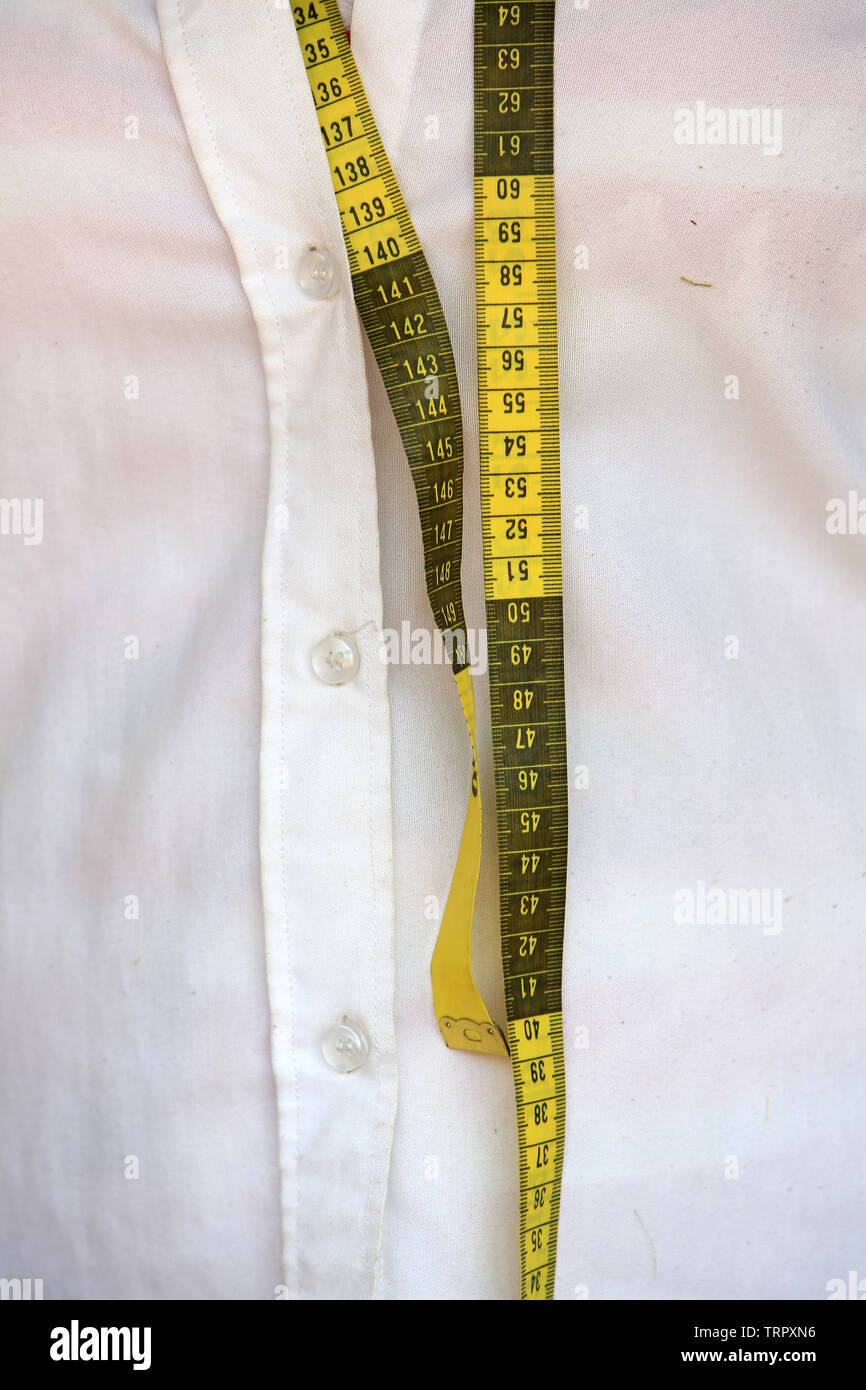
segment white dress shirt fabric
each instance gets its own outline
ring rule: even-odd
[[[2,287],[0,514],[2,969],[0,976],[0,1277],[43,1278],[46,1298],[512,1299],[518,1294],[516,1128],[510,1068],[444,1048],[432,1010],[428,965],[461,831],[470,750],[448,667],[381,661],[381,631],[431,629],[413,487],[384,390],[355,311],[335,201],[289,6],[267,0],[3,0]],[[864,19],[859,3],[708,6],[685,0],[560,2],[556,19],[556,178],[565,649],[571,802],[563,1003],[569,1101],[557,1278],[558,1299],[811,1298],[864,1262],[864,737],[866,541],[855,522],[863,493]],[[442,298],[458,365],[466,438],[464,585],[469,627],[484,627],[475,378],[471,0],[340,0],[359,70]],[[476,979],[502,1020],[489,710],[483,674],[476,679],[486,836],[475,936]],[[781,145],[682,141],[683,113],[699,107],[781,111]],[[314,644],[335,631],[354,634],[361,666],[346,685],[323,684],[310,663]],[[370,1055],[351,1075],[327,1066],[321,1038],[346,1015],[367,1034]],[[334,258],[335,293],[310,298],[298,275],[311,246]],[[749,921],[700,920],[712,890],[763,905]],[[855,519],[845,535],[828,526],[833,498]]]

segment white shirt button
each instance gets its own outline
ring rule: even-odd
[[[334,634],[317,643],[312,652],[312,665],[317,676],[326,683],[338,685],[353,680],[357,673],[360,665],[360,656],[357,646],[352,637],[347,634]]]
[[[350,1073],[361,1067],[369,1054],[369,1045],[366,1037],[359,1025],[344,1016],[341,1022],[330,1028],[322,1040],[322,1050],[325,1060],[333,1070],[343,1073]]]
[[[322,299],[335,292],[336,268],[332,256],[325,250],[317,248],[310,248],[301,259],[298,270],[298,282],[300,287],[307,296],[316,299]]]

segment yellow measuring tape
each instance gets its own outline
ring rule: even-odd
[[[567,851],[567,783],[563,678],[553,157],[553,0],[475,0],[475,183],[482,517],[500,880],[500,929],[506,1001],[507,1037],[490,1016],[471,975],[471,930],[481,851],[481,800],[477,769],[475,709],[461,590],[463,431],[453,351],[437,291],[370,111],[335,0],[306,0],[293,11],[340,213],[356,304],[378,364],[408,458],[419,505],[427,591],[437,625],[445,638],[473,749],[467,811],[455,870],[431,964],[434,1011],[448,1046],[511,1058],[516,1092],[519,1143],[521,1299],[552,1300],[565,1125],[565,1086],[561,1007],[561,970]]]

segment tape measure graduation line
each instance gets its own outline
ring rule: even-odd
[[[509,1043],[515,1080],[520,1144],[521,1297],[552,1299],[565,1128],[565,1084],[561,1005],[561,974],[568,841],[568,790],[563,664],[556,275],[553,168],[553,0],[477,0],[475,11],[475,213],[482,519],[500,878],[500,923]]]
[[[542,95],[533,112],[534,141],[512,155],[508,171],[521,178],[508,213],[524,248],[497,241],[491,198],[499,198],[498,174],[482,177],[476,188],[479,275],[492,275],[508,250],[511,265],[525,258],[527,277],[511,279],[509,368],[493,325],[479,325],[479,386],[482,393],[482,497],[488,625],[493,637],[491,676],[501,879],[500,914],[507,1003],[508,1045],[476,990],[471,971],[471,926],[480,859],[481,829],[474,704],[461,591],[463,437],[458,387],[450,339],[438,294],[372,117],[335,0],[304,0],[293,12],[338,204],[357,307],[375,355],[408,457],[419,505],[427,590],[436,623],[451,644],[452,667],[470,735],[472,759],[467,809],[458,858],[431,965],[434,1006],[443,1036],[451,1047],[512,1057],[517,1096],[521,1186],[521,1298],[552,1298],[564,1127],[564,1084],[559,985],[565,869],[564,727],[562,675],[552,171],[552,4],[477,6],[476,51],[476,144],[498,134],[477,103],[488,74],[488,9],[511,13],[513,49],[549,65],[523,75]],[[500,312],[498,298],[479,282],[479,309]],[[514,371],[519,397],[498,380],[504,370]],[[520,432],[499,424],[513,412],[520,417]],[[521,121],[510,120],[505,136],[522,135]],[[537,181],[528,171],[541,158]]]

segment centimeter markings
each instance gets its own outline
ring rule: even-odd
[[[460,579],[462,547],[463,428],[456,371],[448,330],[438,294],[367,102],[335,0],[308,0],[293,7],[295,24],[319,120],[346,243],[356,304],[382,376],[406,451],[417,496],[422,532],[426,587],[436,622],[450,644],[451,662],[455,677],[469,665]]]
[[[553,1293],[565,1119],[565,1098],[561,1008],[561,966],[567,845],[567,799],[562,642],[552,104],[553,0],[527,0],[514,4],[477,0],[475,45],[476,231],[483,532],[500,873],[500,919],[509,1044],[516,1087],[520,1174],[521,1298],[550,1299]],[[400,429],[418,498],[428,595],[439,628],[454,636],[452,665],[466,712],[471,697],[461,589],[463,436],[453,352],[438,294],[370,112],[335,0],[306,0],[292,10],[324,141],[348,254],[354,295]]]
[[[561,974],[567,858],[567,780],[563,664],[553,146],[553,0],[475,0],[475,186],[482,512],[500,875],[500,919],[508,1036],[516,1087],[520,1167],[521,1299],[552,1299],[565,1127],[565,1085],[561,1005]]]

